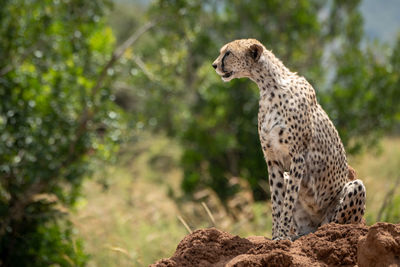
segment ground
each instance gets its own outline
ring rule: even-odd
[[[150,267],[200,266],[205,267],[212,267],[267,266],[275,266],[279,267],[292,266],[357,266],[361,267],[400,266],[400,224],[379,223],[372,226],[350,224],[344,225],[331,223],[320,227],[318,231],[302,237],[293,242],[286,240],[271,240],[261,236],[256,236],[245,238],[238,237],[214,228],[198,230],[184,238],[179,244],[174,254],[171,258],[160,260]]]

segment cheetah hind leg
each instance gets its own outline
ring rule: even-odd
[[[333,222],[342,224],[359,223],[361,222],[365,211],[365,205],[366,191],[364,186],[361,180],[357,179],[347,183],[344,187],[341,194],[340,203],[337,207],[333,218]]]

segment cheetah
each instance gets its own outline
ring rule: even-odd
[[[315,231],[321,225],[332,222],[344,224],[349,223],[360,223],[364,214],[366,191],[362,181],[358,179],[349,179],[352,175],[352,169],[348,167],[345,150],[337,131],[328,116],[317,101],[315,91],[305,78],[289,70],[272,52],[268,50],[258,41],[254,39],[239,39],[224,45],[220,50],[220,54],[212,65],[223,81],[227,82],[235,78],[249,78],[258,85],[260,94],[258,120],[258,129],[262,150],[267,163],[271,195],[273,224],[272,229],[272,236],[274,240],[286,239],[293,240],[301,236]]]

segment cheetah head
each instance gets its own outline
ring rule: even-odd
[[[254,39],[239,39],[231,42],[223,46],[220,50],[220,54],[216,60],[212,64],[218,75],[220,75],[223,81],[227,82],[235,78],[242,78],[244,77],[251,78],[251,71],[259,63],[263,53],[265,49],[263,45],[258,41]]]

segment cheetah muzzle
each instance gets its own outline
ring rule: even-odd
[[[314,231],[321,225],[331,222],[342,223],[360,223],[365,210],[366,189],[360,179],[349,179],[353,174],[349,169],[344,148],[337,131],[328,116],[317,101],[314,89],[305,78],[292,72],[277,58],[258,41],[254,39],[243,39],[231,42],[223,46],[218,57],[212,65],[225,83],[235,78],[248,78],[257,83],[260,93],[258,120],[258,130],[262,149],[267,163],[271,195],[273,224],[272,235],[274,239],[293,239]]]

